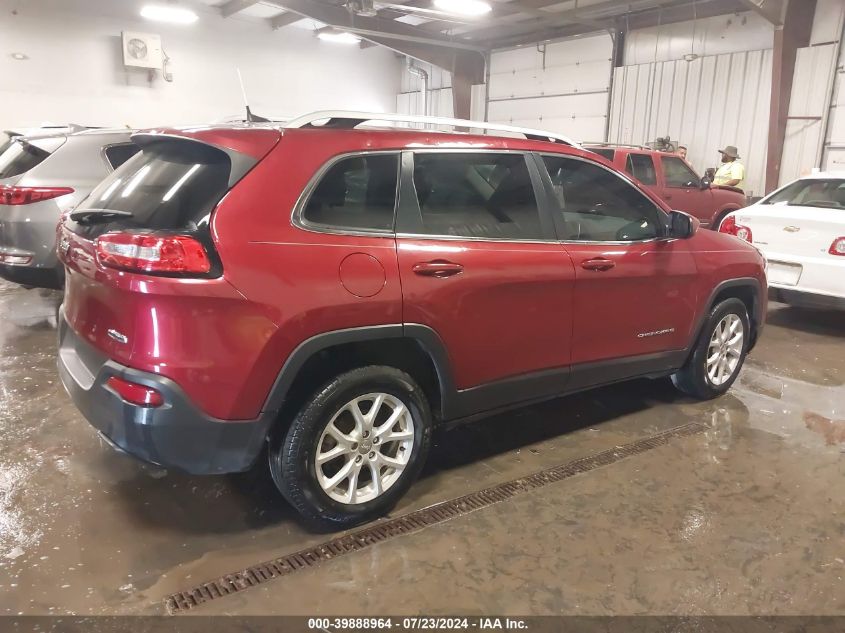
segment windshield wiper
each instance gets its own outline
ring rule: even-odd
[[[73,212],[69,215],[70,219],[81,224],[90,224],[105,223],[120,218],[126,218],[135,217],[132,212],[118,210],[100,209],[87,209]]]

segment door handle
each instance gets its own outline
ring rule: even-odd
[[[581,263],[581,267],[586,270],[597,271],[606,271],[615,267],[616,263],[612,260],[604,258],[594,258],[592,259],[586,260]]]
[[[463,266],[457,263],[451,262],[444,260],[436,260],[432,261],[417,263],[412,267],[412,271],[417,275],[441,278],[452,276],[463,272]]]

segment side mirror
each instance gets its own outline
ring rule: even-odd
[[[669,217],[669,230],[671,238],[682,239],[687,239],[693,237],[701,223],[690,215],[681,211],[672,211]]]
[[[701,178],[700,187],[703,190],[709,189],[711,185],[711,180],[706,176]]]

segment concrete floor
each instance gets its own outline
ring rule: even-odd
[[[845,314],[805,311],[773,304],[764,336],[731,393],[716,401],[699,404],[679,396],[666,381],[636,381],[537,406],[437,434],[429,468],[394,513],[400,514],[696,421],[707,424],[707,431],[565,480],[408,536],[401,537],[196,608],[196,614],[410,614],[414,613],[577,614],[845,614]],[[226,477],[193,477],[142,465],[105,447],[67,399],[56,377],[54,353],[56,295],[0,286],[0,614],[163,614],[163,598],[170,593],[325,540],[327,535],[307,533],[261,471]]]

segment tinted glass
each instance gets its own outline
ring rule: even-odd
[[[544,160],[553,184],[559,208],[558,226],[562,229],[562,239],[574,241],[625,241],[650,239],[661,235],[665,217],[650,200],[629,183],[607,169],[585,161],[568,158],[544,156]]]
[[[780,191],[763,200],[760,204],[780,204],[824,208],[845,209],[845,179],[809,179],[796,181]]]
[[[113,145],[106,148],[105,151],[106,156],[112,168],[115,169],[120,166],[140,151],[140,147],[132,143],[124,143],[126,144]]]
[[[597,154],[603,157],[612,162],[614,158],[614,150],[606,148],[587,148],[592,152]]]
[[[31,140],[15,139],[0,155],[0,179],[9,178],[23,174],[34,168],[48,157],[56,149],[64,143],[64,138],[51,138],[49,139],[35,139]]]
[[[109,222],[83,224],[70,222],[70,229],[91,239],[107,231],[119,229],[140,229],[196,231],[207,227],[211,212],[228,189],[231,165],[229,157],[223,152],[199,143],[187,142],[159,142],[146,147],[138,154],[109,175],[74,211],[102,210],[131,212],[132,216]]]
[[[653,160],[651,155],[630,153],[627,160],[626,171],[644,184],[649,185],[656,185],[656,172]]]
[[[541,239],[543,235],[537,202],[524,155],[520,154],[470,153],[419,153],[414,156],[414,181],[421,214],[422,232],[426,234],[495,239]]]
[[[698,187],[700,183],[700,179],[686,164],[683,160],[677,157],[667,156],[661,157],[667,187]]]
[[[389,230],[393,229],[398,173],[398,154],[374,154],[345,158],[334,164],[323,176],[310,196],[303,212],[303,217],[307,222],[336,228]]]

